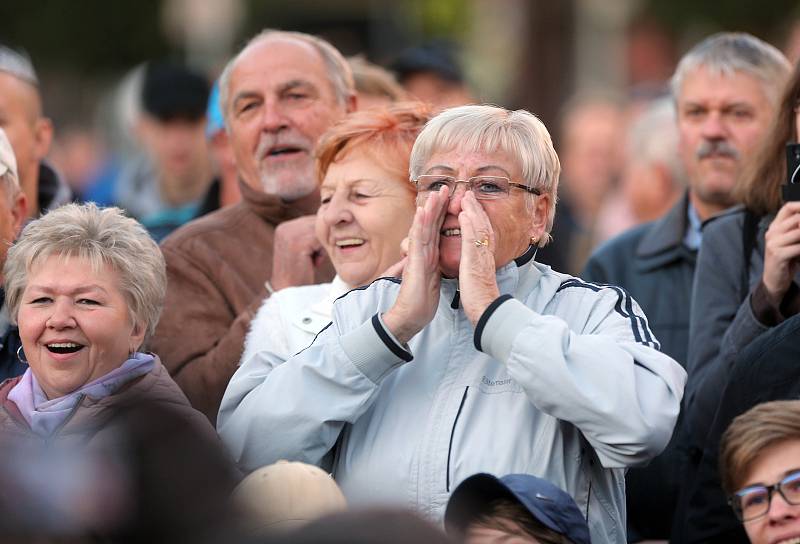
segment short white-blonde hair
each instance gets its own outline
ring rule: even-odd
[[[345,105],[348,99],[355,94],[355,84],[351,67],[342,54],[329,42],[317,36],[295,31],[285,31],[273,29],[265,29],[248,41],[244,47],[226,64],[219,79],[220,101],[224,119],[227,128],[228,124],[230,105],[230,81],[233,70],[244,53],[253,46],[268,39],[277,38],[291,39],[311,45],[320,55],[326,68],[328,78],[337,100],[340,105]]]
[[[523,178],[522,183],[549,196],[549,204],[545,231],[548,235],[539,240],[539,247],[547,244],[554,220],[558,185],[561,168],[559,159],[554,149],[550,135],[543,123],[533,114],[525,110],[511,110],[491,105],[470,105],[446,109],[429,121],[418,137],[411,151],[409,172],[411,181],[424,174],[423,170],[433,153],[458,149],[473,152],[503,152],[519,160]]]
[[[119,275],[119,289],[126,300],[131,321],[144,326],[147,338],[153,333],[162,309],[166,290],[166,270],[164,258],[158,246],[139,222],[126,216],[120,208],[100,208],[94,203],[64,205],[29,223],[24,229],[16,243],[9,249],[4,268],[4,284],[10,319],[16,324],[22,296],[32,267],[51,256],[73,257],[88,260],[96,272],[106,264]]]

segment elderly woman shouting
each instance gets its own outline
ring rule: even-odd
[[[416,508],[431,517],[441,519],[450,491],[475,472],[532,474],[548,480],[572,495],[586,516],[595,542],[625,542],[624,469],[647,461],[668,443],[679,408],[686,375],[679,365],[661,352],[638,305],[620,288],[591,285],[534,262],[536,246],[546,243],[554,215],[559,163],[546,128],[531,113],[488,106],[466,106],[443,111],[426,125],[413,146],[409,169],[418,191],[418,206],[409,235],[409,251],[401,282],[387,277],[345,295],[334,303],[332,322],[307,349],[285,361],[275,356],[263,384],[251,392],[258,400],[219,419],[222,439],[246,469],[286,457],[330,467],[350,502],[391,502]]]
[[[204,417],[190,407],[188,401],[154,355],[138,352],[145,339],[154,329],[162,307],[166,285],[165,263],[160,251],[141,225],[115,208],[101,209],[92,204],[81,206],[70,203],[27,225],[17,243],[9,250],[4,269],[6,294],[10,317],[18,324],[22,347],[17,356],[29,366],[23,375],[0,384],[0,432],[43,438],[73,438],[81,442],[90,441],[100,432],[116,406],[143,399],[171,408],[210,433],[211,429]]]

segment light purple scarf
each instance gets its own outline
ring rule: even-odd
[[[65,422],[82,396],[87,396],[96,401],[112,394],[125,384],[151,371],[155,363],[154,355],[137,352],[119,367],[72,392],[59,398],[48,400],[29,367],[21,379],[9,392],[8,399],[14,402],[33,432],[39,436],[48,437]]]

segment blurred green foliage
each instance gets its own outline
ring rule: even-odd
[[[0,3],[0,42],[26,49],[40,70],[65,70],[89,74],[118,73],[144,60],[182,54],[165,37],[161,22],[162,0],[7,0]],[[467,29],[472,17],[471,0],[245,0],[246,14],[238,43],[266,26],[321,32],[334,38],[344,37],[346,50],[369,45],[375,41],[375,21],[384,19],[396,20],[397,30],[390,38],[400,40],[418,40],[442,36],[460,38]],[[709,2],[694,0],[642,0],[642,11],[653,19],[662,23],[678,38],[698,38],[692,34],[716,30],[745,30],[767,39],[781,39],[786,25],[794,18],[800,18],[800,2],[796,0],[716,0]],[[531,2],[567,2],[575,0],[527,0]],[[499,10],[504,5],[503,0],[496,0]],[[380,33],[386,28],[378,25]]]
[[[100,73],[125,69],[147,59],[162,57],[170,52],[161,29],[160,20],[161,2],[148,0],[28,0],[0,2],[0,41],[13,47],[26,49],[39,69],[67,70]]]
[[[664,24],[674,35],[679,36],[688,30],[735,31],[749,32],[764,39],[781,39],[786,26],[794,19],[800,18],[800,3],[796,0],[716,0],[707,2],[695,0],[644,0],[642,10],[654,19]]]

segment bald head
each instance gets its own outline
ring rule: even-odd
[[[50,121],[43,116],[41,98],[37,87],[27,79],[23,79],[10,72],[0,70],[0,126],[6,133],[16,156],[20,185],[27,199],[29,214],[34,215],[38,209],[38,183],[39,163],[48,153],[52,137],[52,126]]]
[[[315,52],[324,67],[327,78],[333,92],[340,104],[344,105],[356,94],[355,85],[351,67],[339,51],[327,41],[318,37],[300,32],[266,29],[251,39],[234,58],[230,60],[224,69],[220,77],[220,100],[223,110],[223,115],[227,119],[230,96],[230,80],[232,71],[242,58],[252,53],[256,49],[263,49],[267,42],[291,41],[300,46]]]

